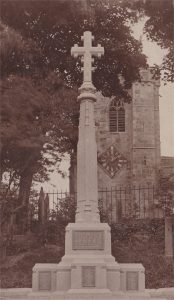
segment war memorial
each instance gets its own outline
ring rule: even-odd
[[[91,33],[88,31],[83,34],[82,40],[85,46],[81,47],[76,45],[71,49],[71,53],[74,57],[81,56],[84,65],[83,72],[83,83],[79,90],[78,100],[80,104],[79,136],[77,154],[77,206],[75,223],[71,223],[66,227],[65,244],[65,254],[59,264],[36,264],[33,269],[32,288],[32,293],[27,294],[29,298],[42,299],[118,299],[146,299],[151,298],[150,294],[145,289],[145,270],[142,264],[122,263],[117,263],[111,253],[111,239],[110,226],[106,223],[100,223],[98,204],[97,153],[97,149],[95,133],[94,104],[97,100],[95,88],[92,83],[92,64],[93,60],[92,56],[100,56],[104,54],[104,48],[100,45],[93,47],[92,42],[94,38]]]

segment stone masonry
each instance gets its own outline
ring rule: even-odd
[[[110,188],[114,186],[125,185],[140,185],[155,184],[157,179],[157,174],[160,167],[160,144],[159,109],[159,81],[153,80],[150,70],[141,70],[141,82],[134,83],[131,91],[132,97],[132,102],[129,104],[124,104],[125,112],[125,132],[110,132],[109,127],[109,109],[112,99],[106,98],[101,96],[99,97],[95,107],[96,125],[96,132],[98,151],[98,157],[110,147],[114,146],[117,151],[124,157],[127,163],[111,178],[103,167],[98,162],[98,173],[99,189],[103,187]]]
[[[152,74],[150,69],[146,70],[141,70],[141,82],[134,83],[130,92],[132,97],[132,101],[130,104],[126,103],[124,104],[125,114],[125,132],[110,132],[109,127],[109,109],[112,98],[107,98],[98,93],[95,105],[96,136],[98,156],[98,180],[99,190],[103,188],[110,188],[115,186],[138,185],[144,186],[148,184],[152,185],[157,183],[157,178],[160,167],[160,134],[159,111],[159,88],[160,84],[159,80],[152,79]],[[121,155],[122,160],[125,162],[117,171],[113,177],[107,172],[107,165],[112,165],[111,154],[112,148]],[[70,173],[70,191],[76,191],[76,162],[71,164]],[[105,166],[104,168],[100,162],[100,157],[107,151],[109,152],[105,156]]]

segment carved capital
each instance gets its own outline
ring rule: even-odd
[[[94,102],[96,102],[97,98],[95,94],[96,90],[92,83],[93,82],[84,82],[80,88],[79,87],[79,92],[80,94],[77,99],[79,100],[77,101],[90,100]]]

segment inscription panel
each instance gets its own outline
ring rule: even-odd
[[[48,291],[52,290],[51,289],[51,272],[39,272],[39,290]]]
[[[126,284],[127,290],[138,290],[138,272],[132,271],[128,271],[126,274]]]
[[[95,284],[95,267],[93,266],[86,266],[82,267],[82,287],[93,287],[97,286]]]
[[[80,230],[76,231],[73,231],[72,236],[72,249],[75,250],[103,250],[104,248],[104,232],[102,231],[95,231],[85,230],[81,231]]]

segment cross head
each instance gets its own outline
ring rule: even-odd
[[[81,47],[76,44],[71,49],[71,55],[73,55],[75,57],[82,56],[81,60],[83,64],[83,69],[82,67],[83,73],[83,81],[86,82],[91,82],[92,80],[92,72],[94,68],[92,66],[93,61],[94,63],[94,58],[93,60],[92,56],[102,57],[100,56],[104,54],[104,49],[99,43],[97,47],[93,47],[92,45],[92,41],[95,40],[90,31],[85,31],[83,37],[82,35],[81,39],[84,43],[84,46]]]

